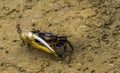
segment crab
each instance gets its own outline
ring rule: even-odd
[[[68,44],[70,47],[69,46],[70,51],[68,52],[73,52],[73,50],[74,50],[72,45],[69,40],[68,40],[66,36],[59,36],[55,34],[48,32],[43,32],[39,30],[35,30],[35,29],[30,31],[22,32],[19,26],[17,26],[17,30],[20,35],[20,37],[22,40],[24,44],[25,42],[30,46],[32,46],[47,53],[51,54],[57,57],[65,57],[66,54],[68,49]]]

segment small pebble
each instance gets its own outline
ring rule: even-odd
[[[96,51],[93,53],[98,54],[98,52]]]
[[[13,40],[13,42],[17,42],[17,40]]]
[[[2,61],[1,66],[4,66],[4,63]]]
[[[6,38],[3,38],[3,40],[6,40]]]
[[[79,68],[76,70],[80,71],[82,69]]]
[[[95,73],[95,70],[92,70],[91,73]]]
[[[6,51],[6,54],[10,53],[8,52],[10,51]]]
[[[24,16],[20,15],[19,18],[22,18]]]
[[[49,24],[48,27],[51,27],[52,25],[53,24]]]
[[[1,51],[3,48],[4,47],[0,47]]]
[[[36,24],[34,23],[32,25],[34,28]]]
[[[88,67],[85,68],[85,69],[82,70],[84,71],[88,70]]]

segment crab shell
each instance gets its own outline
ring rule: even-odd
[[[33,46],[34,47],[48,53],[53,54],[54,56],[57,56],[56,52],[52,49],[52,47],[45,41],[41,38],[40,37],[34,34],[31,31],[25,32],[24,33],[21,33],[21,35],[20,36],[22,40]],[[35,40],[38,40],[41,44],[37,43]],[[43,44],[41,45],[41,44]]]

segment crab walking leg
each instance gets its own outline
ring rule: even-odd
[[[34,34],[33,33],[33,37],[41,42],[41,43],[52,51],[55,52],[50,45],[41,38]]]

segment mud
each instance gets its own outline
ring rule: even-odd
[[[11,0],[0,0],[0,73],[120,73],[120,0],[66,0]],[[38,29],[44,31],[51,32],[60,35],[66,35],[73,45],[74,49],[74,53],[69,56],[68,56],[62,60],[56,59],[54,58],[50,55],[33,48],[32,51],[29,51],[28,47],[24,45],[21,46],[22,41],[19,37],[19,35],[16,30],[16,26],[19,24],[23,32],[24,31],[25,31],[33,29]]]

